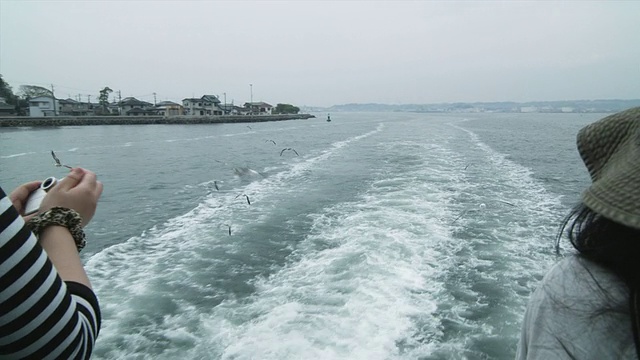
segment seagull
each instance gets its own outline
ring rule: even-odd
[[[252,129],[248,124],[247,126],[251,131]]]
[[[464,170],[468,170],[467,169],[470,165],[471,164],[467,164],[464,169]]]
[[[269,140],[265,140],[265,142],[271,142],[275,145],[277,145],[275,141],[270,139]]]
[[[464,210],[457,218],[452,221],[450,225],[452,225],[459,219],[466,214],[469,210],[469,209],[465,210]]]
[[[498,201],[514,207],[516,207],[516,205],[510,202],[498,199],[495,199]]]
[[[282,156],[283,152],[287,150],[290,150],[293,151],[298,157],[299,155],[295,149],[291,148],[285,148],[281,151],[280,156]]]
[[[254,170],[247,167],[235,167],[234,170],[235,175],[239,176],[250,175],[259,175],[264,177],[264,175]]]
[[[217,181],[214,181],[214,186],[217,191],[219,191],[219,187],[218,186]]]
[[[51,154],[55,162],[55,166],[57,167],[61,167],[63,166],[68,168],[71,169],[73,168],[67,165],[62,164],[60,160],[59,159],[55,154],[53,150],[52,149]]]
[[[452,221],[450,225],[452,225],[458,220],[462,217],[468,212],[473,211],[481,211],[485,209],[486,208],[486,204],[482,203],[479,205],[479,209],[477,209],[469,208],[463,211],[457,218]]]
[[[249,197],[245,194],[239,194],[235,197],[236,199],[241,196],[242,196],[246,197],[247,202],[250,206],[251,203]]]
[[[55,164],[57,167],[61,167],[62,166],[61,161],[57,157],[52,149],[51,154],[55,162]]]

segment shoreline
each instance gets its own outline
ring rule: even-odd
[[[208,124],[237,123],[249,123],[273,121],[281,121],[316,118],[310,114],[280,114],[278,115],[231,115],[209,116],[171,116],[167,117],[163,116],[66,116],[44,117],[29,117],[25,116],[15,117],[0,117],[0,127],[46,127],[69,126],[112,125],[149,125]]]

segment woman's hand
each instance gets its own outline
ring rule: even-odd
[[[23,215],[27,200],[30,194],[35,191],[40,187],[41,181],[33,181],[21,185],[15,189],[10,193],[9,197],[14,206],[17,210],[20,215]],[[27,216],[23,216],[25,223],[36,214],[32,214]]]
[[[62,207],[72,209],[78,212],[82,219],[82,227],[86,226],[91,220],[95,213],[98,200],[103,190],[103,184],[96,179],[96,174],[88,170],[80,168],[73,168],[67,176],[60,181],[48,191],[41,204],[39,211],[41,213],[46,211],[54,207]]]

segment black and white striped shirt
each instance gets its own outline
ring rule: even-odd
[[[15,209],[7,195],[0,187],[0,359],[89,359],[100,328],[101,316],[97,298],[93,291],[85,285],[70,281],[62,281],[46,254]]]

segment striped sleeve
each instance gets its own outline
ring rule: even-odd
[[[101,316],[97,298],[93,291],[83,284],[62,281],[46,254],[15,209],[7,195],[0,187],[0,359],[89,359],[100,328]]]

